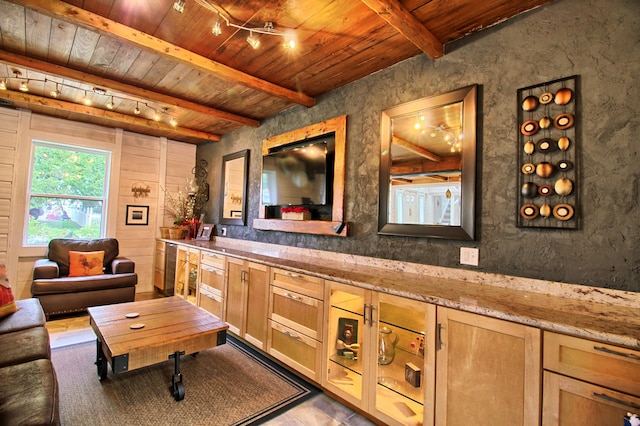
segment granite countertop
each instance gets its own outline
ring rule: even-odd
[[[634,295],[625,294],[626,303],[617,303],[615,291],[607,291],[606,303],[593,301],[579,295],[587,295],[591,292],[604,293],[598,289],[582,286],[569,297],[488,284],[464,279],[427,275],[410,270],[394,269],[351,262],[347,260],[337,262],[335,254],[329,259],[317,255],[309,256],[301,249],[302,254],[291,254],[297,248],[263,248],[232,247],[214,242],[163,240],[170,242],[196,247],[224,254],[329,280],[396,295],[532,326],[547,330],[588,338],[640,350],[640,311]]]

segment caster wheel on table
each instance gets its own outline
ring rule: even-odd
[[[173,387],[173,395],[176,401],[180,401],[184,399],[185,393],[184,384],[180,381],[176,382],[174,382]]]

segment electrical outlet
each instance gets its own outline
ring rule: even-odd
[[[221,236],[226,236],[227,232],[227,229],[223,227],[222,228],[221,226],[220,231]]]
[[[461,247],[460,250],[460,264],[474,266],[478,266],[479,262],[479,248]]]

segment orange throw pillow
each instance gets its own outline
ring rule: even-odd
[[[85,252],[69,251],[69,277],[78,276],[100,275],[103,274],[103,267],[104,251]]]
[[[4,317],[17,311],[17,307],[15,303],[15,299],[6,273],[6,267],[4,264],[0,264],[0,318]]]

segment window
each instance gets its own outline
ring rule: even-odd
[[[106,220],[106,209],[111,156],[109,152],[82,148],[39,141],[33,141],[29,189],[27,195],[28,203],[27,222],[24,245],[37,246],[47,245],[52,238],[98,238],[104,235]]]

